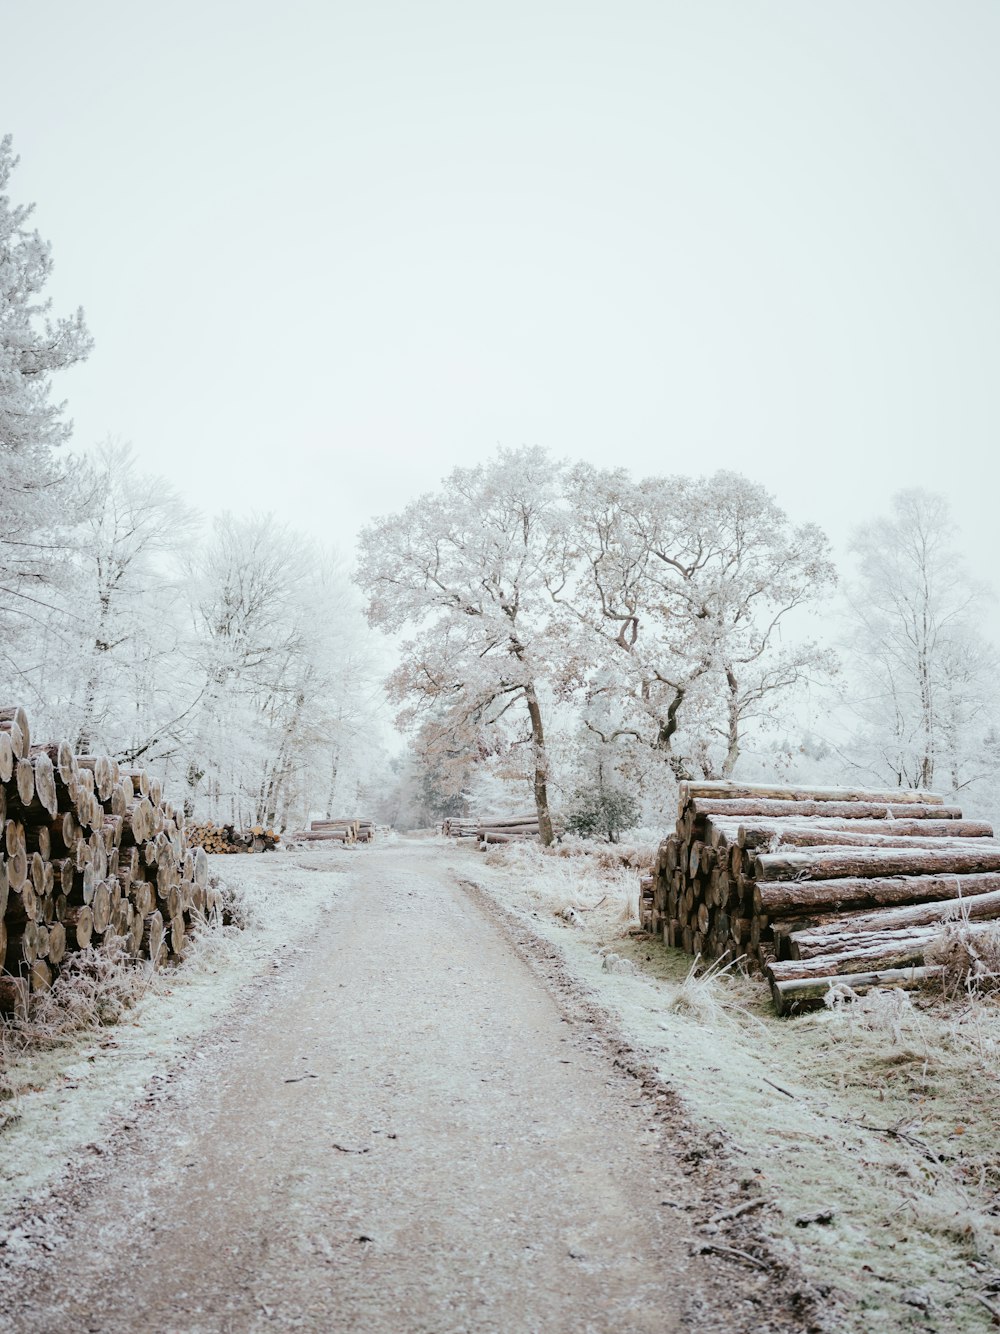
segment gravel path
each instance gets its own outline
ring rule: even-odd
[[[690,1223],[682,1210],[695,1188],[669,1145],[655,1098],[615,1065],[605,1039],[570,1000],[542,984],[476,898],[463,891],[439,849],[406,842],[370,853],[359,888],[340,897],[314,934],[281,953],[282,964],[243,990],[234,1011],[143,1104],[107,1156],[66,1180],[47,1215],[47,1243],[0,1278],[0,1329],[19,1331],[231,1331],[293,1329],[398,1334],[661,1331],[682,1328],[741,1330],[756,1323],[739,1303],[740,1266],[726,1266],[727,1314],[709,1288],[716,1269],[689,1254]]]

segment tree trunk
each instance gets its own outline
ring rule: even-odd
[[[543,846],[550,846],[553,841],[553,832],[548,803],[547,786],[548,765],[541,712],[534,686],[530,684],[525,687],[525,695],[531,726],[532,746],[534,761],[533,789],[538,820],[539,836]]]
[[[724,779],[728,779],[734,771],[740,752],[740,720],[738,698],[738,683],[731,666],[726,666],[726,677],[729,694],[727,700],[727,752],[722,771]]]

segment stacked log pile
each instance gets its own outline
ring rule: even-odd
[[[480,823],[477,817],[446,817],[442,822],[441,831],[444,836],[458,838],[477,838]]]
[[[211,822],[188,824],[186,831],[189,845],[203,848],[208,854],[236,854],[257,853],[274,850],[280,842],[280,835],[271,828],[256,826],[244,831],[232,825],[217,825]]]
[[[476,835],[481,849],[490,845],[536,839],[539,833],[538,818],[536,812],[523,815],[485,817],[481,818],[477,826]]]
[[[309,843],[338,843],[345,846],[359,842],[370,843],[374,840],[375,822],[354,817],[342,817],[311,821],[309,829],[300,831],[291,836],[292,840]]]
[[[190,846],[185,833],[183,814],[164,798],[159,780],[140,770],[127,770],[105,756],[76,757],[67,743],[32,745],[29,722],[23,708],[0,708],[0,958],[0,1011],[25,1012],[30,991],[46,990],[72,953],[117,937],[131,956],[157,966],[181,952],[195,916],[217,921],[221,907],[216,889],[209,885],[206,852]]]
[[[939,971],[924,961],[924,950],[940,936],[941,924],[958,913],[969,919],[971,933],[1000,917],[1000,847],[989,824],[963,819],[961,809],[926,791],[786,788],[719,783],[681,784],[676,831],[661,843],[654,868],[652,894],[640,891],[640,922],[670,945],[708,959],[744,957],[767,977],[779,1013],[821,1000],[831,986],[917,985]]]

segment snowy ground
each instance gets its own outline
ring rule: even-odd
[[[1000,1309],[1000,1272],[997,1261],[1000,1160],[995,1143],[1000,1124],[1000,1012],[993,1000],[954,1002],[889,993],[866,1003],[781,1021],[773,1016],[763,984],[737,975],[698,982],[687,976],[691,960],[635,930],[636,875],[600,869],[593,858],[546,855],[533,845],[469,855],[467,874],[561,952],[569,968],[650,1060],[698,1121],[725,1134],[735,1174],[760,1182],[768,1202],[759,1219],[781,1253],[798,1258],[831,1303],[837,1328],[864,1331],[987,1329]]]
[[[214,989],[215,1014],[206,1030],[177,1040],[183,1051],[125,1108],[133,1086],[118,1081],[118,1114],[100,1121],[93,1153],[78,1157],[46,1193],[39,1189],[13,1212],[0,1242],[0,1331],[27,1334],[74,1328],[121,1334],[145,1327],[208,1334],[293,1328],[417,1334],[657,1334],[680,1328],[715,1334],[795,1334],[819,1328],[795,1274],[740,1250],[730,1225],[755,1197],[717,1171],[717,1140],[690,1132],[673,1099],[637,1069],[632,1055],[563,973],[553,950],[512,928],[490,898],[460,885],[466,855],[423,841],[344,855],[343,849],[312,854],[325,873],[291,859],[242,860],[229,873],[271,884],[262,907],[291,904],[301,933],[274,965],[266,952],[231,959],[231,974],[254,972],[237,991]],[[25,1109],[38,1137],[49,1133],[35,1105]],[[172,995],[188,992],[180,970]]]
[[[718,1245],[742,1283],[755,1270],[738,1259],[742,1248],[786,1262],[789,1275],[803,1269],[836,1331],[988,1329],[1000,1304],[996,1251],[1000,1160],[994,1143],[1000,1120],[1000,1017],[993,1001],[950,1003],[902,996],[778,1022],[759,983],[730,974],[701,982],[687,977],[689,961],[635,931],[636,871],[615,866],[614,854],[562,856],[520,845],[479,854],[467,845],[433,839],[417,845],[425,871],[478,886],[511,925],[511,941],[539,963],[546,986],[574,986],[673,1093],[664,1151],[695,1160],[705,1144],[721,1144],[717,1162],[692,1181],[704,1196],[697,1233],[706,1246]],[[82,1164],[113,1157],[157,1089],[166,1089],[175,1069],[204,1061],[204,1044],[250,987],[299,974],[333,912],[349,898],[400,894],[414,860],[403,841],[372,884],[372,851],[361,849],[213,859],[213,869],[237,889],[248,910],[247,928],[209,932],[190,952],[181,968],[146,979],[141,999],[121,1023],[25,1053],[1,1072],[0,1211],[29,1219],[36,1200],[42,1217],[49,1188]],[[4,1256],[32,1248],[31,1231],[17,1228],[6,1237]],[[737,1208],[750,1207],[735,1220],[727,1219],[726,1186]],[[765,1277],[778,1305],[776,1269]],[[693,1136],[685,1144],[677,1110]]]

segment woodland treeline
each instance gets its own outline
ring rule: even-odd
[[[83,314],[54,315],[44,295],[53,260],[26,207],[7,195],[15,160],[9,137],[0,148],[0,702],[25,704],[39,734],[157,770],[190,813],[244,825],[301,823],[307,815],[360,810],[412,826],[451,814],[533,808],[547,839],[553,815],[593,815],[594,828],[663,821],[682,779],[739,777],[937,788],[984,814],[997,814],[1000,765],[997,653],[982,629],[989,593],[962,561],[945,501],[931,492],[903,491],[856,533],[848,567],[838,573],[824,532],[787,516],[762,486],[739,474],[634,476],[625,470],[556,459],[540,449],[501,450],[480,466],[456,469],[438,488],[364,530],[354,569],[270,515],[200,517],[171,482],[142,471],[128,446],[110,440],[79,455],[69,450],[70,421],[52,386],[92,348]],[[388,768],[381,715],[386,652],[399,662],[386,686],[409,745]]]
[[[977,582],[954,547],[954,528],[942,497],[907,489],[853,536],[850,570],[840,586],[826,537],[814,524],[795,525],[763,487],[736,473],[634,477],[623,469],[559,462],[538,448],[500,452],[486,464],[454,471],[441,488],[365,530],[357,575],[373,626],[407,637],[388,688],[416,742],[410,799],[444,815],[500,800],[497,779],[531,793],[546,838],[553,806],[601,813],[590,823],[660,821],[682,780],[745,777],[940,789],[979,810],[995,811],[1000,760],[997,653],[980,629],[990,590]]]
[[[66,738],[80,754],[99,752],[158,773],[189,812],[239,824],[299,822],[311,809],[354,808],[372,757],[377,685],[356,594],[339,560],[272,516],[222,516],[206,524],[167,479],[143,473],[126,444],[106,442],[83,456],[68,452],[70,425],[64,405],[53,398],[53,380],[90,353],[91,343],[82,312],[55,317],[43,292],[52,267],[51,249],[32,226],[31,208],[13,203],[7,192],[15,162],[9,137],[0,146],[0,699],[28,707],[38,737]]]

